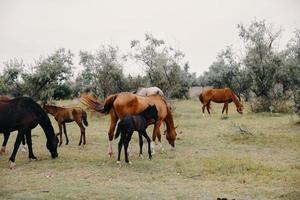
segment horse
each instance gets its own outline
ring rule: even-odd
[[[133,93],[141,96],[148,96],[152,95],[157,94],[161,96],[164,96],[164,94],[161,89],[157,87],[152,87],[144,88],[140,87],[142,88],[138,88],[137,91],[136,91]]]
[[[109,143],[108,153],[111,157],[112,153],[112,145],[111,141],[113,140],[114,132],[116,125],[117,121],[127,115],[133,115],[142,112],[149,105],[155,105],[158,111],[158,120],[155,122],[154,120],[147,122],[150,124],[154,124],[152,139],[153,143],[154,143],[157,136],[159,143],[159,147],[162,148],[161,141],[160,127],[163,122],[165,122],[167,130],[166,133],[166,138],[171,146],[175,149],[176,131],[177,126],[175,128],[171,110],[163,96],[158,95],[142,96],[138,95],[128,92],[123,92],[115,94],[109,96],[105,99],[104,104],[92,95],[86,94],[82,94],[80,100],[84,104],[89,107],[101,113],[110,114],[111,121],[110,126],[108,133]],[[153,145],[151,145],[152,150],[154,151]]]
[[[155,105],[149,105],[145,110],[140,113],[136,115],[128,115],[123,118],[118,124],[117,130],[116,133],[115,138],[116,140],[121,133],[121,137],[118,144],[118,159],[117,163],[120,163],[120,156],[122,147],[124,144],[125,161],[126,163],[130,163],[128,159],[128,146],[134,131],[138,131],[139,135],[140,155],[141,157],[142,155],[142,150],[143,142],[142,137],[143,135],[146,139],[148,143],[148,149],[149,159],[151,160],[152,157],[151,152],[151,141],[148,135],[147,134],[146,129],[148,125],[147,122],[148,121],[152,120],[157,121],[158,117],[158,112]]]
[[[10,136],[10,132],[5,132],[4,134],[3,132],[4,138],[1,149],[0,150],[0,154],[3,153],[7,152],[6,151],[6,147],[8,140]],[[27,150],[26,151],[26,146],[25,135],[22,139],[22,144],[21,151],[26,152]],[[6,101],[11,100],[11,98],[7,96],[0,96],[0,101]]]
[[[206,107],[209,114],[210,114],[210,102],[212,101],[218,103],[224,103],[222,114],[223,114],[226,109],[226,115],[228,115],[228,104],[232,102],[234,102],[236,109],[238,113],[243,114],[243,106],[240,102],[237,97],[234,93],[230,88],[225,88],[223,89],[209,89],[204,91],[199,95],[199,99],[203,105],[202,107],[203,117],[204,115],[205,107]]]
[[[39,124],[42,128],[47,138],[46,147],[50,151],[52,159],[58,157],[57,148],[58,140],[54,133],[54,130],[50,120],[47,114],[35,101],[28,97],[18,97],[13,99],[5,101],[0,101],[0,133],[5,133],[14,131],[18,131],[17,137],[15,142],[13,151],[9,160],[11,169],[16,166],[15,161],[16,154],[22,139],[25,134],[28,147],[29,159],[35,160],[37,159],[33,153],[32,144],[31,134],[31,130]]]
[[[53,105],[49,105],[44,102],[43,105],[43,109],[48,113],[54,116],[55,120],[57,121],[59,129],[59,133],[57,135],[61,136],[60,137],[59,146],[61,146],[62,142],[62,127],[66,138],[66,145],[68,145],[69,141],[67,134],[66,127],[66,123],[72,122],[75,121],[80,128],[81,134],[79,143],[79,147],[82,143],[82,139],[83,141],[83,145],[87,144],[86,143],[85,130],[85,126],[84,128],[83,123],[86,127],[88,126],[87,115],[87,114],[82,108],[78,107],[71,107],[69,108],[61,107]]]

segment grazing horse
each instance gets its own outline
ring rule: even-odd
[[[42,128],[46,136],[47,140],[46,145],[51,154],[52,158],[56,158],[58,156],[57,149],[57,145],[58,141],[51,123],[49,118],[44,110],[34,101],[28,97],[18,97],[11,100],[4,101],[0,101],[0,133],[5,133],[14,131],[18,131],[17,137],[14,145],[14,149],[9,159],[11,163],[10,168],[15,168],[15,160],[16,154],[22,139],[25,134],[28,147],[29,155],[30,159],[36,160],[36,157],[34,156],[32,148],[31,131],[34,128],[39,124]]]
[[[133,93],[141,96],[148,96],[152,95],[157,94],[161,96],[164,96],[164,94],[160,88],[156,87],[150,87],[146,88],[137,88],[139,89],[135,92]]]
[[[149,159],[153,158],[152,157],[151,152],[151,141],[148,135],[147,134],[146,129],[148,125],[147,122],[148,121],[152,120],[157,121],[158,117],[158,112],[155,105],[151,106],[150,104],[145,110],[140,113],[136,115],[128,115],[123,118],[118,124],[117,130],[116,132],[115,139],[117,139],[121,132],[121,137],[118,144],[118,159],[117,163],[120,163],[120,156],[122,147],[124,144],[125,162],[129,164],[128,155],[128,146],[134,131],[138,131],[139,135],[140,155],[141,157],[142,155],[142,150],[143,142],[142,137],[143,135],[146,139],[148,143],[148,149]]]
[[[222,114],[223,114],[226,109],[226,114],[228,114],[228,104],[232,102],[234,102],[236,109],[238,113],[243,114],[243,106],[240,102],[237,97],[232,90],[228,88],[223,88],[225,89],[209,89],[204,91],[200,94],[199,99],[203,105],[202,107],[203,117],[204,115],[205,107],[206,107],[209,114],[210,114],[210,102],[212,101],[218,103],[224,103]]]
[[[86,143],[85,131],[85,127],[82,125],[88,126],[87,118],[87,114],[82,108],[78,107],[74,107],[66,108],[52,105],[48,105],[45,103],[43,103],[43,109],[47,112],[54,116],[54,117],[58,124],[59,129],[59,133],[56,135],[60,135],[59,147],[62,143],[62,127],[66,138],[66,145],[68,145],[69,141],[67,134],[66,127],[66,123],[72,122],[74,121],[77,123],[80,128],[81,134],[79,143],[79,147],[82,143],[82,138],[83,140],[83,145],[87,144]]]
[[[162,96],[158,95],[151,95],[146,97],[133,94],[129,92],[122,92],[108,96],[105,100],[104,105],[99,101],[92,95],[82,94],[81,99],[80,99],[82,103],[95,110],[102,113],[110,114],[111,119],[110,128],[108,132],[109,141],[109,145],[108,154],[112,156],[112,146],[111,141],[113,140],[114,132],[117,121],[127,115],[133,115],[141,112],[146,109],[148,105],[155,105],[158,111],[158,119],[156,122],[152,121],[147,122],[150,124],[154,124],[152,139],[154,143],[157,135],[159,143],[159,147],[162,148],[161,143],[160,125],[165,122],[167,130],[166,133],[166,138],[171,146],[175,148],[176,133],[172,113],[170,108],[165,100]],[[152,147],[153,150],[153,144]]]
[[[5,132],[4,134],[3,132],[4,138],[0,152],[0,154],[3,153],[7,152],[6,151],[6,147],[10,134],[10,132]],[[26,149],[25,144],[26,146],[25,135],[22,139],[22,146],[21,150],[25,152],[26,152]],[[7,101],[12,99],[7,96],[0,96],[0,101]]]

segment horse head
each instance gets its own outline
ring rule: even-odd
[[[239,114],[243,114],[243,104],[240,103],[239,107],[238,105],[237,107],[237,111]]]
[[[51,156],[54,160],[54,158],[58,157],[57,148],[59,140],[58,140],[57,136],[54,135],[53,137],[54,138],[48,139],[46,144],[47,148],[50,152],[51,154]]]

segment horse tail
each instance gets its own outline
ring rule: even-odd
[[[87,115],[87,114],[83,109],[82,112],[82,121],[86,127],[88,126]]]
[[[202,104],[204,103],[203,98],[202,92],[199,96],[199,99]]]
[[[111,95],[106,98],[105,103],[103,108],[100,112],[108,114],[110,110],[113,106],[113,104],[117,96],[117,94],[113,94],[115,95]]]
[[[98,112],[101,112],[103,109],[103,103],[99,101],[95,95],[87,94],[85,93],[81,95],[80,99],[81,103],[82,103],[88,107]]]
[[[116,140],[119,136],[121,132],[121,127],[122,125],[120,121],[119,124],[118,124],[115,136],[115,138]]]

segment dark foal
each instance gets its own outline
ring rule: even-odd
[[[151,147],[150,143],[151,143],[149,136],[147,135],[146,128],[148,127],[147,120],[148,122],[152,120],[157,121],[158,117],[158,113],[157,109],[155,105],[149,105],[145,110],[140,113],[136,115],[130,115],[126,116],[119,122],[116,133],[115,138],[118,138],[121,132],[121,137],[119,142],[118,145],[118,164],[120,161],[120,156],[122,147],[124,144],[125,162],[129,164],[128,155],[128,146],[134,131],[138,131],[139,135],[140,155],[142,155],[142,148],[143,144],[142,135],[145,137],[148,143],[148,149],[149,159],[153,158],[152,157],[151,152]]]
[[[15,160],[16,154],[22,139],[25,135],[28,147],[29,159],[37,160],[34,154],[32,149],[31,130],[39,124],[42,128],[46,136],[47,140],[46,145],[51,154],[52,158],[56,158],[58,156],[57,149],[58,140],[54,133],[54,130],[51,123],[49,118],[45,111],[34,101],[30,98],[26,97],[19,97],[14,99],[6,101],[0,101],[0,133],[6,133],[14,131],[18,131],[18,134],[15,143],[13,151],[9,159],[11,162],[10,168],[14,168],[15,164]]]

